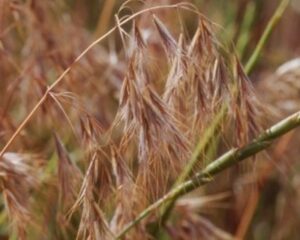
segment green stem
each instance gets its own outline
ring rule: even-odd
[[[248,3],[244,17],[242,22],[241,27],[240,33],[237,41],[236,44],[237,51],[239,54],[240,59],[243,59],[244,53],[249,42],[250,38],[251,27],[252,27],[254,20],[256,16],[255,12],[256,10],[256,3],[252,1]]]
[[[246,65],[245,70],[247,72],[251,72],[253,68],[256,64],[259,59],[261,53],[263,48],[268,40],[273,30],[278,23],[282,17],[284,12],[288,6],[290,1],[291,0],[282,0],[280,4],[276,10],[274,14],[268,23],[266,28],[255,49],[252,55]]]
[[[186,166],[183,171],[177,179],[175,185],[177,185],[183,182],[192,172],[199,159],[199,157],[204,151],[208,146],[216,132],[219,128],[221,123],[222,123],[227,111],[227,105],[222,105],[221,109],[218,112],[215,116],[207,130],[204,133],[202,137],[201,136],[202,141],[199,141],[194,150],[192,154],[191,158]]]
[[[116,239],[122,238],[126,233],[143,219],[147,217],[152,212],[168,202],[173,201],[179,197],[187,193],[192,191],[200,186],[205,184],[213,180],[213,176],[234,165],[248,157],[252,156],[270,146],[273,141],[277,138],[294,129],[300,125],[300,111],[299,111],[276,124],[267,130],[249,144],[241,148],[235,148],[227,152],[212,162],[206,167],[198,173],[191,179],[177,186],[163,197],[154,203],[149,206],[136,218],[131,222],[125,226],[123,230],[119,233]]]

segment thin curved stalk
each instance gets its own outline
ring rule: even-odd
[[[208,166],[198,173],[191,179],[179,185],[172,190],[154,203],[149,206],[143,211],[132,221],[126,225],[122,231],[118,234],[116,239],[120,239],[132,228],[145,218],[152,212],[168,202],[173,200],[185,194],[194,190],[200,186],[205,184],[213,180],[213,176],[249,157],[254,155],[270,146],[274,140],[292,130],[300,126],[300,111],[286,118],[268,129],[257,138],[247,145],[243,147],[239,148],[235,148],[230,150],[215,160],[211,162]]]
[[[268,40],[273,30],[278,23],[281,19],[290,2],[290,0],[282,0],[280,4],[276,10],[274,14],[268,23],[264,31],[262,36],[259,41],[252,55],[247,63],[245,67],[246,72],[251,72],[253,68],[256,64],[259,59],[260,56],[263,48]]]
[[[247,5],[243,20],[241,26],[241,31],[238,37],[238,39],[236,43],[237,52],[238,52],[240,59],[243,59],[245,51],[250,40],[250,34],[252,26],[256,16],[257,16],[255,12],[257,7],[255,1],[250,1]]]

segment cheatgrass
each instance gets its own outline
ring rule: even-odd
[[[269,23],[245,68],[238,57],[244,55],[254,6],[250,4],[236,49],[232,40],[225,40],[226,29],[212,21],[191,3],[168,4],[138,3],[126,1],[113,18],[114,1],[105,1],[95,32],[96,40],[90,44],[92,38],[82,25],[80,12],[69,13],[67,4],[56,1],[40,1],[10,2],[5,0],[0,3],[0,13],[6,28],[3,32],[1,27],[0,43],[3,78],[1,94],[0,128],[1,144],[0,174],[1,192],[0,233],[8,239],[155,239],[234,239],[234,234],[222,229],[201,211],[219,204],[231,196],[227,193],[209,194],[199,187],[213,180],[214,175],[229,167],[240,166],[239,162],[267,148],[274,139],[295,128],[300,124],[300,114],[296,114],[263,132],[263,122],[268,111],[260,103],[248,75],[259,59],[262,49],[289,2],[283,0]],[[114,26],[107,31],[110,18],[114,19]],[[201,192],[180,198],[196,189]],[[78,20],[75,25],[72,21],[72,17]]]

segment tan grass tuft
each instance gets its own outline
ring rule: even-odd
[[[30,194],[32,190],[36,189],[38,185],[38,181],[39,161],[32,156],[28,155],[9,152],[10,153],[5,153],[0,162],[0,175],[1,189],[3,193],[6,209],[7,207],[8,214],[17,232],[20,239],[26,239],[26,230],[30,224],[35,223],[32,214],[31,216],[30,201]]]

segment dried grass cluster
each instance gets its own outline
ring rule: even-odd
[[[232,47],[220,41],[215,33],[220,29],[189,4],[165,5],[152,8],[146,4],[144,9],[137,14],[121,16],[126,4],[115,17],[117,34],[109,36],[118,40],[107,42],[107,48],[94,44],[92,49],[81,54],[91,38],[82,26],[77,26],[66,12],[66,6],[55,1],[42,1],[32,0],[27,2],[2,0],[1,16],[5,24],[0,26],[1,40],[0,44],[1,76],[5,76],[0,91],[2,102],[0,109],[0,140],[3,145],[16,130],[15,121],[11,116],[22,117],[40,100],[41,111],[35,116],[28,116],[34,123],[18,132],[19,137],[15,142],[15,152],[24,152],[30,150],[40,151],[46,160],[42,163],[35,156],[5,152],[0,161],[0,178],[3,203],[20,239],[41,239],[43,235],[53,239],[113,239],[146,207],[161,197],[174,186],[179,176],[182,181],[205,165],[207,155],[216,137],[225,146],[241,146],[248,142],[260,129],[258,105],[250,82]],[[232,239],[230,235],[217,228],[203,216],[195,214],[190,202],[180,208],[180,201],[174,210],[181,219],[175,222],[169,221],[165,226],[172,239],[193,239],[200,236],[204,239]],[[161,212],[157,211],[129,232],[124,239],[151,239],[149,224],[158,221]],[[181,20],[186,12],[195,14],[196,28],[188,32]],[[164,20],[162,12],[174,17],[182,29],[172,29]],[[201,140],[209,143],[191,164],[195,148]],[[218,125],[211,138],[205,139],[212,124]],[[66,69],[70,69],[63,81],[59,74]],[[31,215],[39,215],[38,221],[32,221]],[[55,147],[57,155],[52,154]]]

